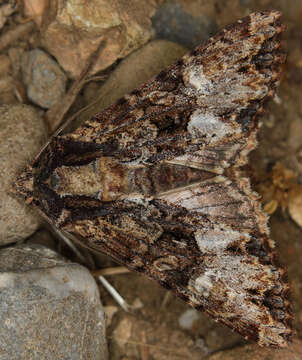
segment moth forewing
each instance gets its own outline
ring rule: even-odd
[[[278,83],[284,56],[280,50],[280,13],[276,11],[254,13],[231,25],[172,65],[166,70],[85,123],[73,133],[54,137],[27,171],[17,180],[16,187],[19,193],[39,208],[52,223],[75,236],[92,249],[105,252],[129,268],[143,273],[169,289],[192,306],[203,311],[246,337],[264,346],[285,347],[292,336],[290,311],[287,297],[288,288],[283,269],[276,264],[273,242],[269,237],[266,215],[262,212],[258,198],[251,190],[249,180],[241,175],[240,167],[247,162],[247,155],[256,145],[257,119],[267,98],[273,94]]]

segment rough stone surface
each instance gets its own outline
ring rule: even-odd
[[[0,320],[1,324],[0,353],[1,360],[17,360],[21,359],[44,360],[62,359],[107,360],[107,348],[105,336],[105,325],[104,312],[100,302],[98,288],[90,273],[83,267],[77,264],[67,262],[60,256],[51,250],[37,245],[25,245],[2,249],[0,253]]]
[[[41,27],[43,45],[52,55],[56,57],[60,64],[69,74],[72,78],[78,77],[84,67],[90,55],[95,52],[101,42],[105,40],[105,46],[101,53],[94,69],[95,72],[106,68],[119,58],[122,58],[149,40],[151,27],[151,17],[155,11],[157,4],[157,0],[146,0],[143,7],[141,0],[134,0],[126,1],[118,0],[113,2],[109,2],[105,0],[93,0],[88,2],[84,0],[61,0],[49,3],[49,8],[42,8],[42,24],[48,24]],[[41,10],[35,8],[33,12],[27,11],[28,16],[33,17],[41,15]],[[40,13],[34,13],[39,10]]]
[[[28,52],[24,53],[22,60],[22,66],[23,80],[27,87],[27,95],[30,100],[36,104],[44,108],[49,108],[60,101],[65,94],[65,90],[67,78],[66,76],[57,63],[45,52],[39,49],[35,49]]]
[[[8,56],[1,53],[0,58],[0,103],[12,103],[17,100],[16,99],[14,94],[15,86],[15,82],[14,78],[10,75],[11,66],[11,62]]]
[[[15,7],[13,3],[9,3],[5,4],[2,4],[0,8],[0,29],[2,29],[7,20],[8,17],[15,11]]]
[[[0,107],[0,161],[1,165],[0,184],[0,245],[8,244],[27,237],[33,233],[38,227],[41,222],[41,218],[37,214],[35,210],[28,206],[21,200],[12,195],[12,184],[18,175],[27,164],[31,162],[46,140],[46,129],[43,121],[33,107],[24,105],[4,105]]]
[[[1,54],[0,57],[0,76],[7,75],[7,74],[10,70],[11,63],[9,57],[7,55]]]
[[[8,75],[4,76],[6,75],[0,77],[0,103],[3,103],[8,104],[15,103],[18,101],[17,100],[14,93],[15,89],[15,82],[12,76]]]

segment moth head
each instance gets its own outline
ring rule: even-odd
[[[12,185],[12,192],[17,195],[21,196],[25,199],[27,203],[31,203],[33,199],[33,198],[34,176],[32,167],[28,164],[27,166],[23,172],[18,176],[16,180]]]

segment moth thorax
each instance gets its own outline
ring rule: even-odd
[[[62,196],[67,195],[76,195],[93,197],[103,201],[112,201],[117,199],[125,193],[126,189],[125,183],[126,173],[126,168],[112,158],[106,157],[101,157],[88,164],[77,166],[65,166],[57,167],[53,172],[48,182],[52,189],[56,191],[56,193]]]
[[[216,176],[216,174],[186,166],[167,163],[162,163],[151,166],[145,166],[139,167],[128,164],[121,163],[114,159],[109,157],[101,157],[88,164],[79,166],[67,166],[57,167],[54,171],[48,183],[56,193],[62,196],[67,195],[76,195],[93,197],[105,202],[140,196],[151,196],[204,181]]]

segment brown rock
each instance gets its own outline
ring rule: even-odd
[[[14,93],[15,87],[15,82],[12,76],[8,75],[0,77],[0,103],[6,104],[10,104],[16,102],[17,100]]]
[[[19,74],[21,67],[21,60],[23,56],[24,50],[23,48],[19,47],[12,47],[8,49],[8,56],[10,60],[11,64],[11,72],[14,77],[17,77]]]
[[[22,105],[4,105],[0,107],[0,160],[1,164],[0,187],[0,244],[2,245],[11,243],[27,237],[36,230],[40,223],[40,218],[34,210],[23,202],[14,197],[11,192],[13,181],[25,165],[32,160],[46,140],[46,129],[42,120],[33,107]]]
[[[59,0],[55,2],[49,2],[49,8],[43,7],[33,7],[32,12],[30,7],[27,7],[27,14],[29,17],[42,16],[43,20],[37,22],[43,24],[41,28],[42,42],[44,46],[58,61],[65,71],[69,73],[70,77],[77,78],[81,73],[87,62],[91,54],[95,52],[102,41],[106,41],[105,45],[94,68],[94,72],[107,68],[118,59],[122,58],[149,40],[150,36],[151,23],[150,19],[156,8],[156,0],[147,0],[143,3],[139,0],[121,1],[109,2],[105,0],[92,0],[88,2],[84,0]]]
[[[11,64],[9,57],[7,55],[1,54],[0,57],[0,75],[6,75],[8,74],[10,70]]]
[[[38,26],[41,26],[43,19],[43,15],[47,9],[48,4],[49,0],[24,0],[23,3],[24,10],[24,14],[28,17],[33,19]]]
[[[0,30],[3,27],[6,22],[8,17],[15,11],[15,7],[13,3],[6,3],[8,4],[3,4],[0,8]]]

